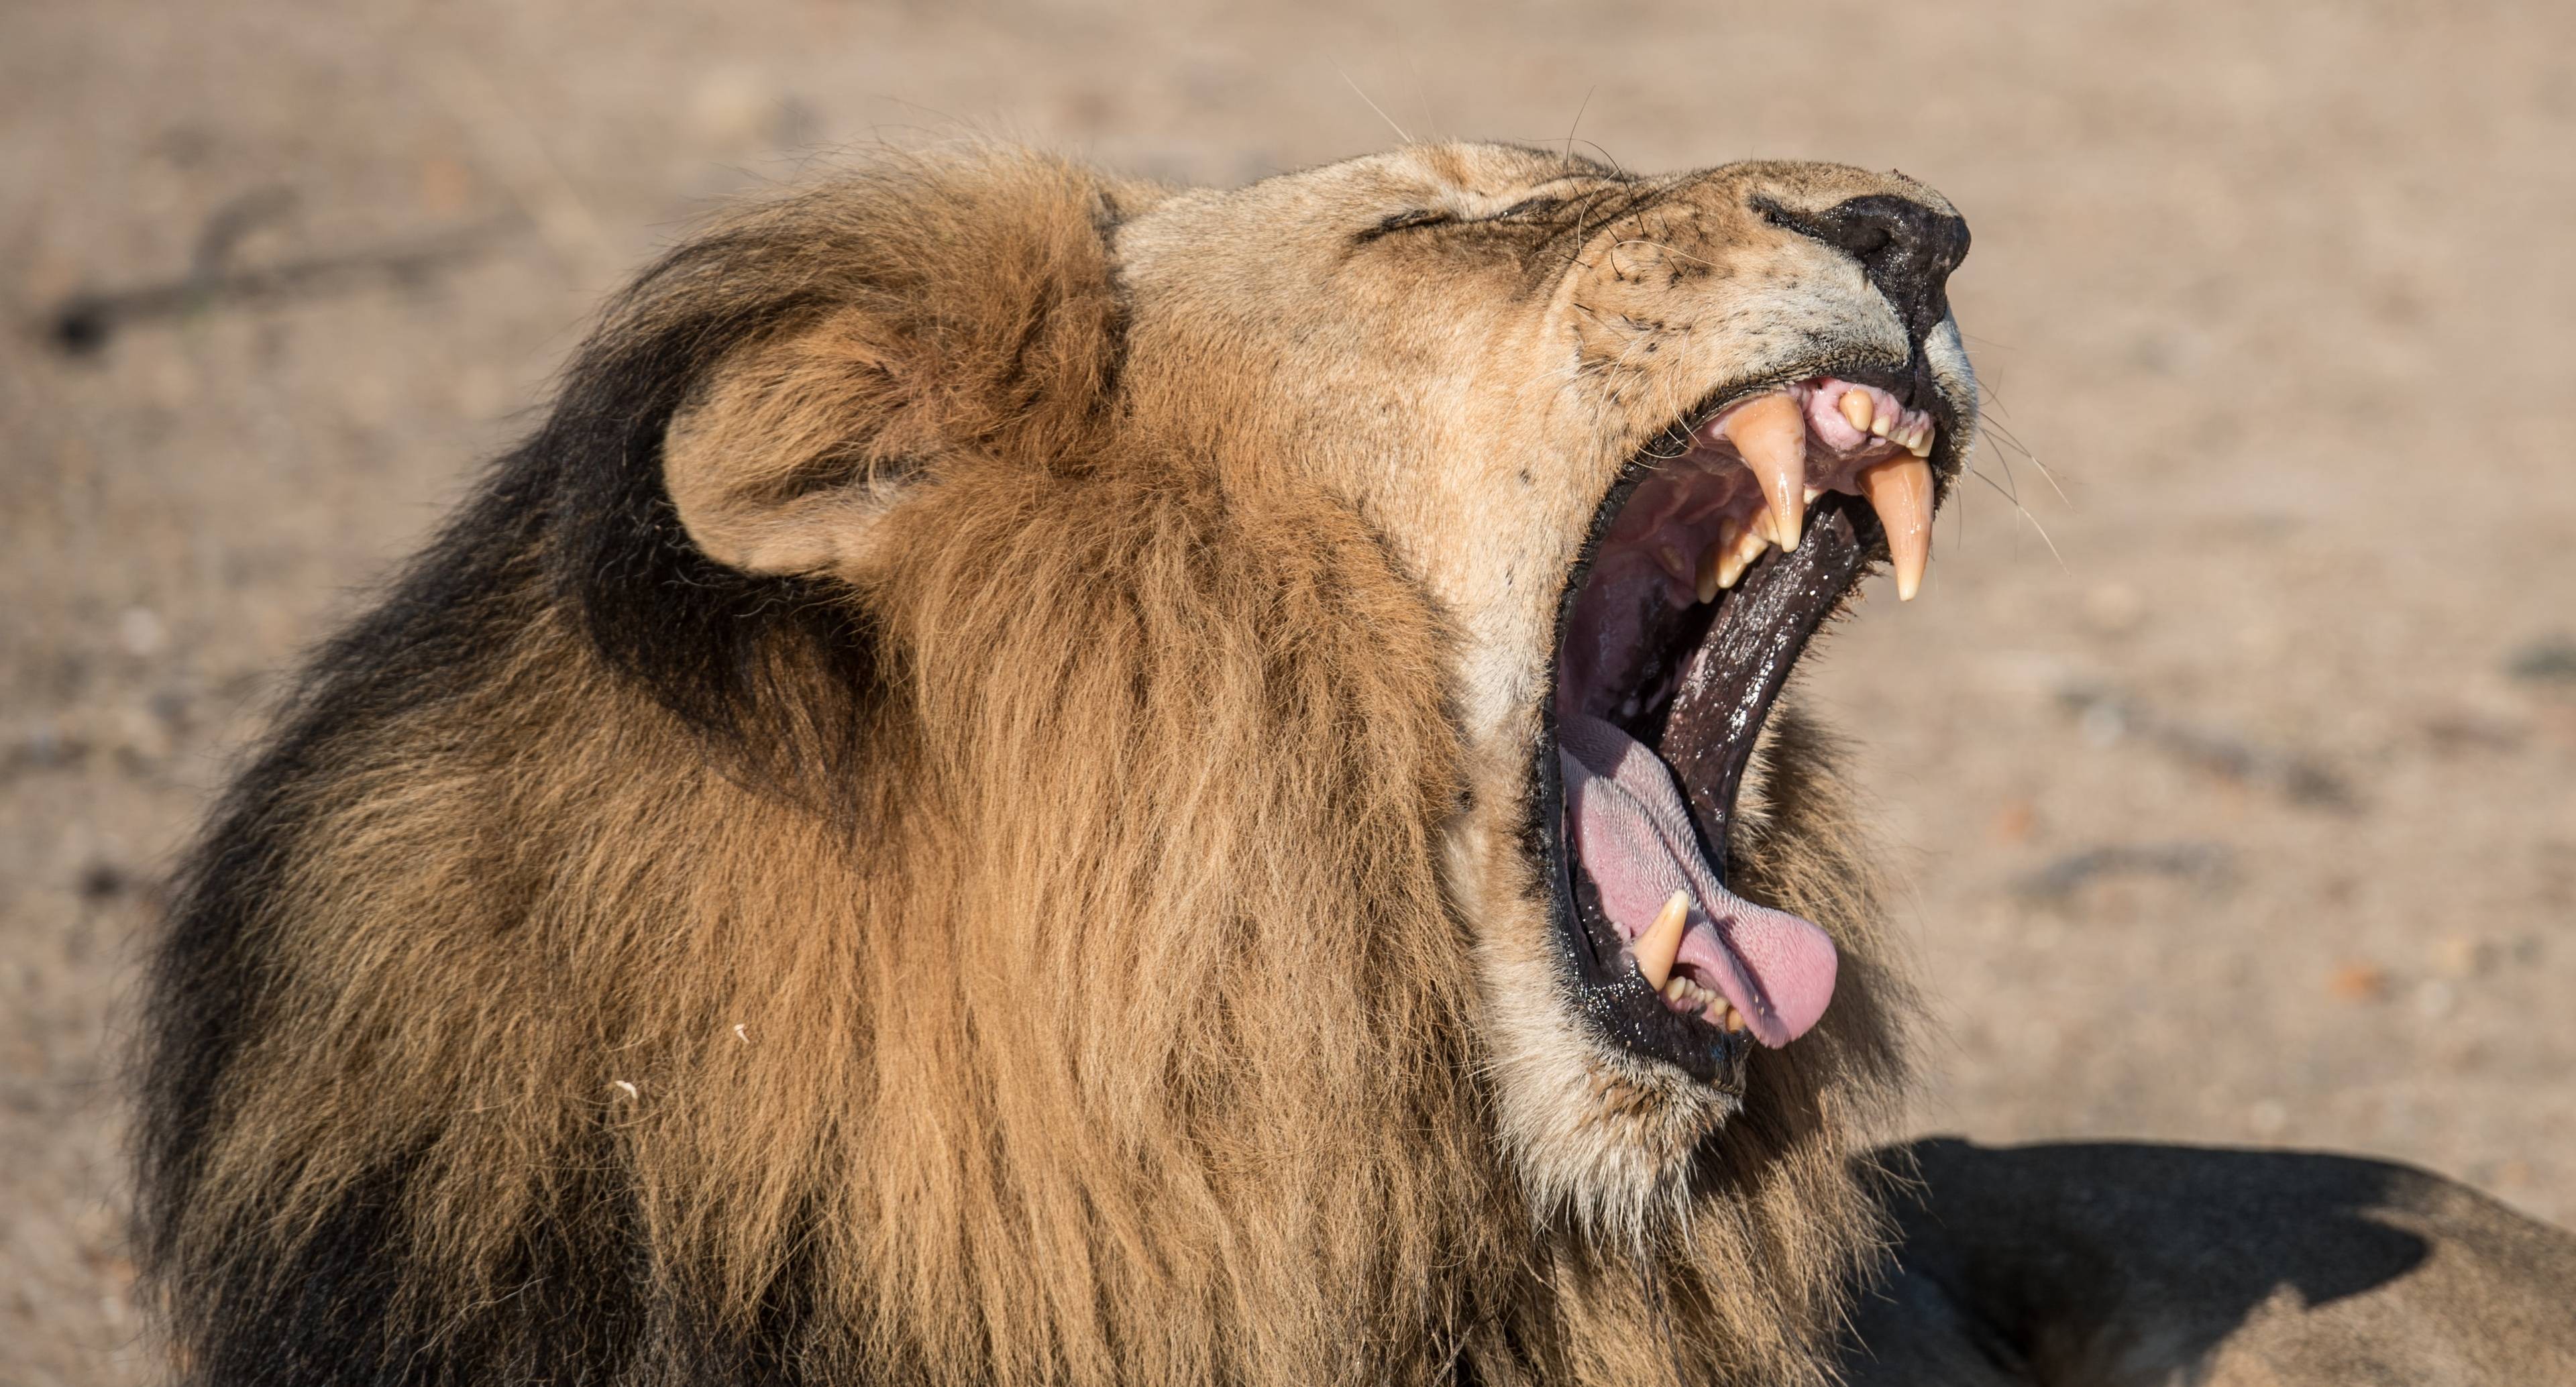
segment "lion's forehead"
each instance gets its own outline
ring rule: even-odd
[[[1634,243],[1644,226],[1659,245],[1687,242],[1700,261],[1723,256],[1735,272],[1757,277],[1812,268],[1813,252],[1769,215],[1770,209],[1812,216],[1863,198],[1901,198],[1945,219],[1958,215],[1946,197],[1902,173],[1817,161],[1751,160],[1655,175],[1640,175],[1558,148],[1493,143],[1418,144],[1277,175],[1235,189],[1185,191],[1136,207],[1116,233],[1121,261],[1140,288],[1170,289],[1184,283],[1192,301],[1254,297],[1295,282],[1349,286],[1367,261],[1354,249],[1425,225],[1531,223],[1531,234],[1428,237],[1400,268],[1437,278],[1410,287],[1414,293],[1465,287],[1477,268],[1503,270],[1523,290],[1602,267],[1581,248]]]

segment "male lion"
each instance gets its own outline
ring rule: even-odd
[[[1771,707],[1805,640],[1882,557],[1910,596],[1977,403],[1943,286],[1969,241],[1949,204],[1903,176],[1776,162],[1647,179],[1549,151],[1420,146],[1220,192],[1163,189],[1004,149],[897,159],[717,225],[646,273],[580,353],[555,409],[372,613],[327,647],[189,861],[154,975],[141,1131],[140,1260],[192,1383],[1820,1382],[1881,1224],[1873,1172],[1849,1159],[1898,1094],[1907,996],[1885,967],[1865,852],[1808,724]]]

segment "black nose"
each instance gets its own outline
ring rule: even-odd
[[[1859,260],[1869,281],[1893,304],[1904,321],[1910,337],[1919,341],[1948,314],[1946,279],[1967,254],[1971,238],[1964,219],[1902,197],[1881,194],[1849,199],[1819,214],[1796,214],[1772,204],[1760,209],[1773,222],[1838,248]]]

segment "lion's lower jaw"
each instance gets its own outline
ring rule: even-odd
[[[1697,1195],[1692,1186],[1693,1155],[1741,1106],[1735,1097],[1672,1068],[1620,1051],[1588,1031],[1566,1008],[1552,971],[1544,960],[1496,957],[1493,950],[1481,961],[1488,995],[1499,1135],[1542,1227],[1567,1225],[1590,1242],[1642,1254],[1658,1235],[1686,1223]]]

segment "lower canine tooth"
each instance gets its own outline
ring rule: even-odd
[[[1690,902],[1688,892],[1676,891],[1669,897],[1646,932],[1638,938],[1634,946],[1635,960],[1640,973],[1652,988],[1660,993],[1672,978],[1672,971],[1685,929]]]

